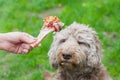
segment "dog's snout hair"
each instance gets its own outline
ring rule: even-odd
[[[102,58],[102,50],[100,42],[95,31],[87,26],[88,25],[79,24],[75,22],[74,23],[67,27],[66,29],[62,30],[55,35],[54,38],[51,48],[48,53],[50,60],[50,62],[53,68],[58,69],[58,73],[57,76],[56,74],[57,78],[52,80],[56,80],[111,80],[106,71],[104,67],[101,62]],[[89,79],[88,78],[89,75]]]

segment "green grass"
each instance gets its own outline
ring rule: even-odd
[[[43,0],[0,0],[0,33],[2,33],[14,31],[23,31],[28,33],[36,37],[43,23],[42,20],[39,16],[42,12],[49,10],[47,9],[52,9],[59,6],[60,5],[62,6],[62,10],[58,13],[54,14],[48,12],[49,15],[56,15],[64,22],[66,26],[70,24],[74,21],[81,23],[87,24],[94,28],[97,32],[103,45],[102,44],[104,52],[103,62],[110,74],[113,79],[114,80],[120,80],[120,67],[119,69],[120,63],[120,54],[119,56],[120,50],[120,1],[118,0],[96,0],[98,1],[92,0]],[[47,70],[54,71],[51,67],[50,67],[48,58],[47,53],[50,47],[50,45],[52,41],[52,34],[51,34],[46,37],[42,43],[42,46],[35,49],[28,54],[26,55],[20,55],[8,53],[9,52],[0,51],[0,80],[43,80],[43,76],[42,75],[43,71]]]

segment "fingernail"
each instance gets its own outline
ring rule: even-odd
[[[22,53],[27,54],[29,51],[27,49],[23,49]]]
[[[40,47],[42,45],[40,44],[37,46]]]

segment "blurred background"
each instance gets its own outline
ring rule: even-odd
[[[43,24],[43,23],[42,19],[47,16],[52,15],[58,16],[65,24],[64,28],[69,25],[73,22],[75,21],[80,23],[89,25],[90,26],[96,30],[101,41],[103,49],[103,61],[102,61],[106,67],[113,80],[120,80],[120,0],[0,0],[0,33],[4,33],[14,31],[19,31],[26,32],[30,34],[35,37],[39,34],[39,30],[40,30]],[[0,80],[43,80],[43,76],[42,73],[46,70],[48,70],[54,72],[54,69],[52,69],[49,63],[49,59],[47,53],[49,49],[53,39],[53,34],[51,33],[41,42],[42,46],[36,48],[26,55],[14,54],[3,51],[0,51]]]

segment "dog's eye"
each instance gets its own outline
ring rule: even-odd
[[[77,41],[79,42],[76,43],[81,44],[86,44],[83,42]]]
[[[79,46],[80,45],[84,45],[90,47],[90,45],[84,42],[82,42],[78,41]]]
[[[62,39],[61,38],[60,43],[64,43],[66,40],[67,39]]]

